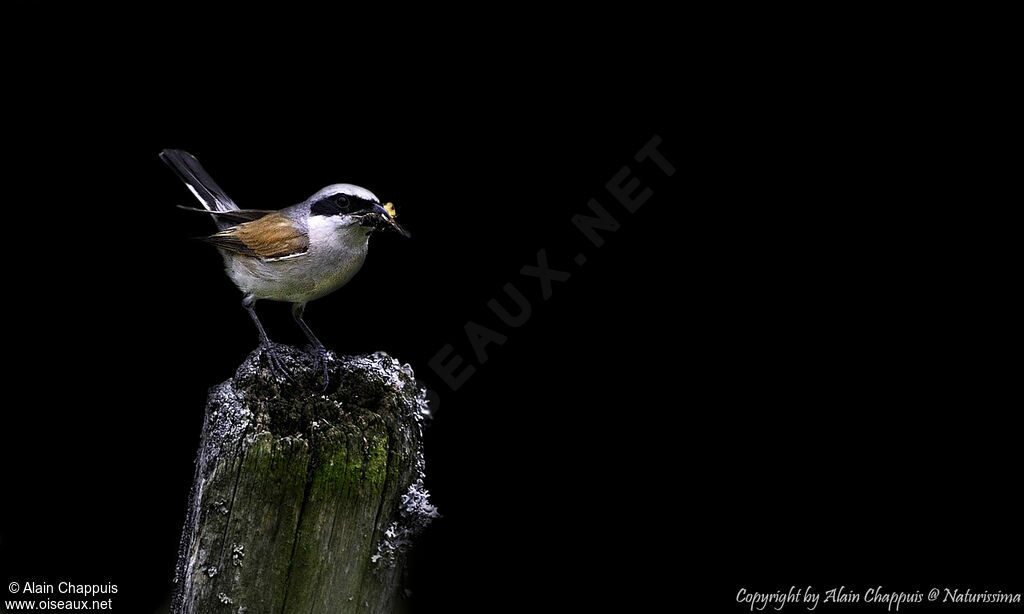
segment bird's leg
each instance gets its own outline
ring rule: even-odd
[[[316,337],[303,319],[305,303],[294,303],[292,307],[292,314],[294,319],[310,342],[314,351],[321,352],[325,352],[326,348]]]
[[[317,338],[305,322],[303,318],[305,303],[294,303],[292,307],[292,314],[295,321],[310,342],[311,346],[311,352],[314,357],[314,378],[322,367],[324,378],[323,390],[327,389],[329,378],[327,364],[327,356],[328,352],[326,348]]]
[[[276,348],[267,335],[255,311],[254,306],[256,299],[251,295],[246,295],[243,299],[242,304],[252,319],[258,331],[260,339],[259,349],[267,356],[268,361],[271,371],[291,381],[292,379],[287,370],[282,359],[278,354]]]

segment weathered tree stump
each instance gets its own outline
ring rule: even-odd
[[[181,542],[172,610],[175,614],[233,613],[244,614],[391,612],[399,610],[403,598],[401,580],[405,546],[437,514],[423,486],[422,423],[429,413],[424,391],[417,385],[410,368],[383,353],[354,357],[333,357],[328,361],[329,385],[325,393],[311,356],[294,348],[278,346],[295,381],[280,380],[267,369],[265,357],[254,351],[231,379],[210,390],[187,518]]]

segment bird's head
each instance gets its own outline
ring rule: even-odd
[[[411,235],[396,222],[394,206],[389,203],[383,206],[373,193],[361,187],[349,184],[333,184],[322,189],[310,198],[310,216],[323,216],[333,222],[340,228],[356,224],[371,229],[392,230],[407,238]]]

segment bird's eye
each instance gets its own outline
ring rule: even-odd
[[[342,206],[344,206],[348,205],[348,198],[344,195],[343,194],[339,194],[338,196],[337,194],[337,203]]]

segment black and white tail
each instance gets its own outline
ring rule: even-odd
[[[207,211],[212,213],[234,211],[240,208],[231,200],[202,167],[197,158],[187,152],[181,150],[165,149],[160,154],[160,158],[176,173]],[[213,215],[214,219],[219,229],[223,230],[235,224],[228,216]]]

